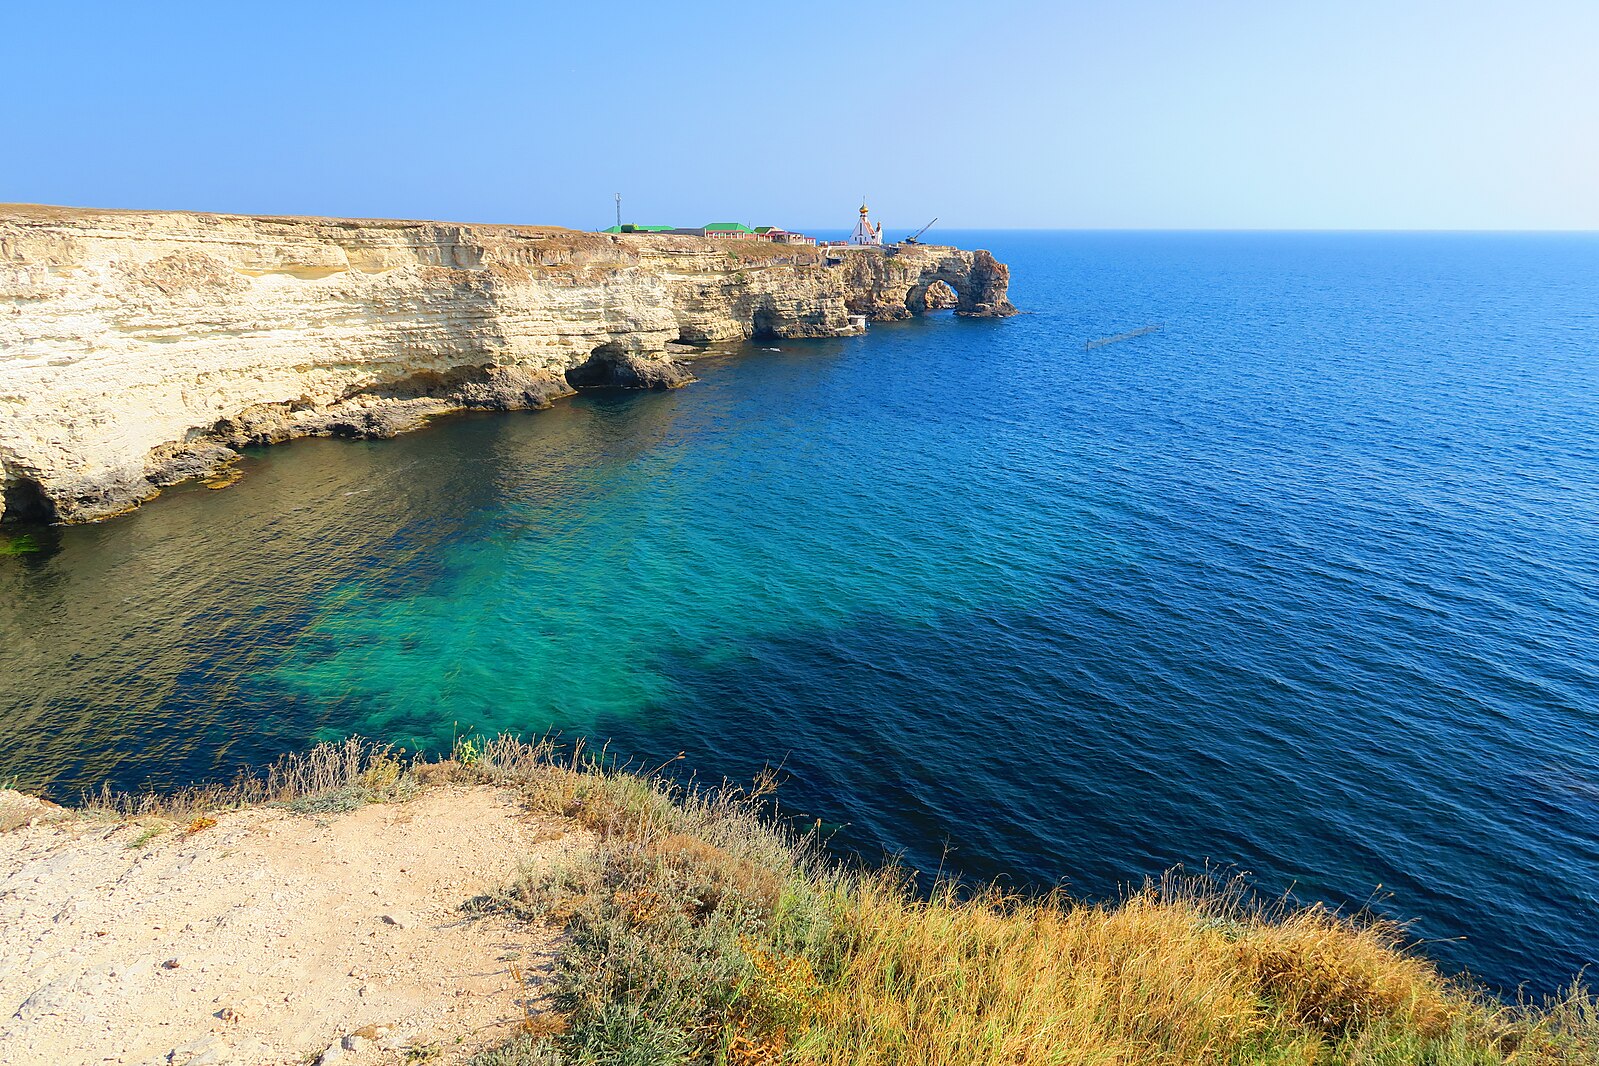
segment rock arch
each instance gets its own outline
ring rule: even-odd
[[[620,388],[672,389],[696,380],[684,366],[664,356],[651,356],[630,350],[625,345],[612,341],[595,346],[587,359],[565,370],[565,380],[573,389]]]
[[[0,521],[8,523],[32,523],[47,524],[57,522],[60,516],[56,505],[39,481],[8,468],[0,461]]]

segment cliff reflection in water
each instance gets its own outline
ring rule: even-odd
[[[303,746],[318,732],[371,728],[325,691],[306,696],[270,683],[268,676],[322,610],[350,597],[405,598],[435,580],[447,566],[444,548],[470,538],[543,535],[560,523],[561,510],[540,506],[557,497],[579,508],[584,497],[602,492],[611,470],[630,463],[669,433],[678,403],[675,393],[581,398],[540,413],[454,417],[420,433],[385,442],[306,440],[253,453],[237,486],[218,492],[195,486],[172,490],[135,513],[98,525],[25,530],[33,549],[0,560],[0,775],[64,799],[106,781],[123,788],[224,776]],[[445,717],[447,736],[450,708],[427,708]]]

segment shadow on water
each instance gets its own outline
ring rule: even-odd
[[[914,626],[892,617],[864,617],[843,626],[765,634],[724,655],[677,649],[659,666],[683,684],[679,699],[647,715],[603,718],[594,726],[620,756],[643,766],[667,763],[679,752],[699,779],[747,780],[767,767],[781,766],[783,811],[804,825],[820,819],[835,850],[873,863],[897,858],[928,877],[941,873],[1039,891],[1063,884],[1076,896],[1103,900],[1174,867],[1228,869],[1246,874],[1262,893],[1349,909],[1367,904],[1403,922],[1445,970],[1473,973],[1492,987],[1553,991],[1599,954],[1599,905],[1587,884],[1541,876],[1548,832],[1592,855],[1599,814],[1589,795],[1599,777],[1554,778],[1560,768],[1523,759],[1491,738],[1429,738],[1417,761],[1448,766],[1467,761],[1503,785],[1493,808],[1478,805],[1473,784],[1443,772],[1431,781],[1358,738],[1382,727],[1380,708],[1283,699],[1262,677],[1232,676],[1209,687],[1199,674],[1152,683],[1129,666],[1123,644],[1046,612],[1000,611],[945,615]],[[1507,878],[1522,903],[1512,915],[1502,907]]]

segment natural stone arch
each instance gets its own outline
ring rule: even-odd
[[[676,388],[695,380],[687,368],[662,354],[654,355],[634,351],[622,343],[611,341],[595,346],[586,360],[565,370],[565,380],[573,389],[620,388],[668,389]]]
[[[952,307],[958,315],[973,317],[1003,317],[1015,314],[1016,310],[1007,298],[1008,268],[985,251],[980,250],[970,253],[953,253],[924,264],[905,294],[905,309],[912,314]]]
[[[778,335],[779,314],[769,297],[753,310],[751,321],[751,338],[759,340],[776,339]]]
[[[0,463],[0,520],[9,523],[30,523],[49,524],[59,520],[58,509],[39,481],[31,477],[24,476]]]

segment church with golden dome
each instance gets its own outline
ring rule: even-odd
[[[859,218],[848,240],[847,244],[862,246],[881,246],[883,242],[882,237],[882,223],[873,224],[869,219],[868,206],[863,202],[859,210]]]

